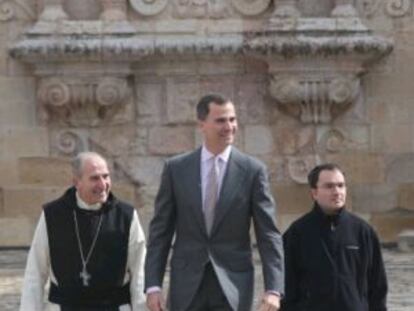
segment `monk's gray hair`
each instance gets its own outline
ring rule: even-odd
[[[81,152],[76,155],[72,160],[72,169],[73,175],[79,177],[82,175],[83,167],[85,160],[92,158],[99,158],[106,162],[106,160],[103,156],[98,153],[89,151],[84,151],[86,152]]]

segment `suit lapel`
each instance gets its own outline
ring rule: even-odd
[[[232,147],[231,154],[227,166],[217,204],[215,213],[213,226],[211,232],[213,233],[219,224],[223,219],[228,210],[231,208],[231,204],[234,197],[241,189],[240,189],[246,173],[246,171],[241,162],[241,154],[236,148]]]
[[[199,226],[205,234],[207,234],[206,225],[205,226],[204,215],[202,209],[201,177],[200,173],[201,157],[201,148],[200,148],[193,152],[185,163],[185,167],[183,169],[184,172],[186,172],[185,177],[185,182],[184,186],[188,189],[188,196],[187,198],[190,202],[189,206],[193,207],[191,209],[194,214],[195,219],[199,222]]]

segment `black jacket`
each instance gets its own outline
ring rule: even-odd
[[[363,220],[343,209],[334,217],[326,216],[316,204],[313,210],[293,223],[284,235],[286,292],[282,304],[282,311],[386,311],[386,304],[387,282],[378,238],[373,229]]]

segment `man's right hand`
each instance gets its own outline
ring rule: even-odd
[[[149,310],[152,311],[162,311],[166,310],[164,300],[162,294],[162,292],[155,292],[147,294],[147,296],[146,303]]]

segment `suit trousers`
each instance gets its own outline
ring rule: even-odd
[[[75,307],[61,306],[60,309],[62,311],[119,311],[119,307]]]
[[[217,278],[217,276],[211,263],[208,263],[205,268],[202,280],[196,293],[190,305],[187,309],[189,311],[233,311],[225,295]]]

